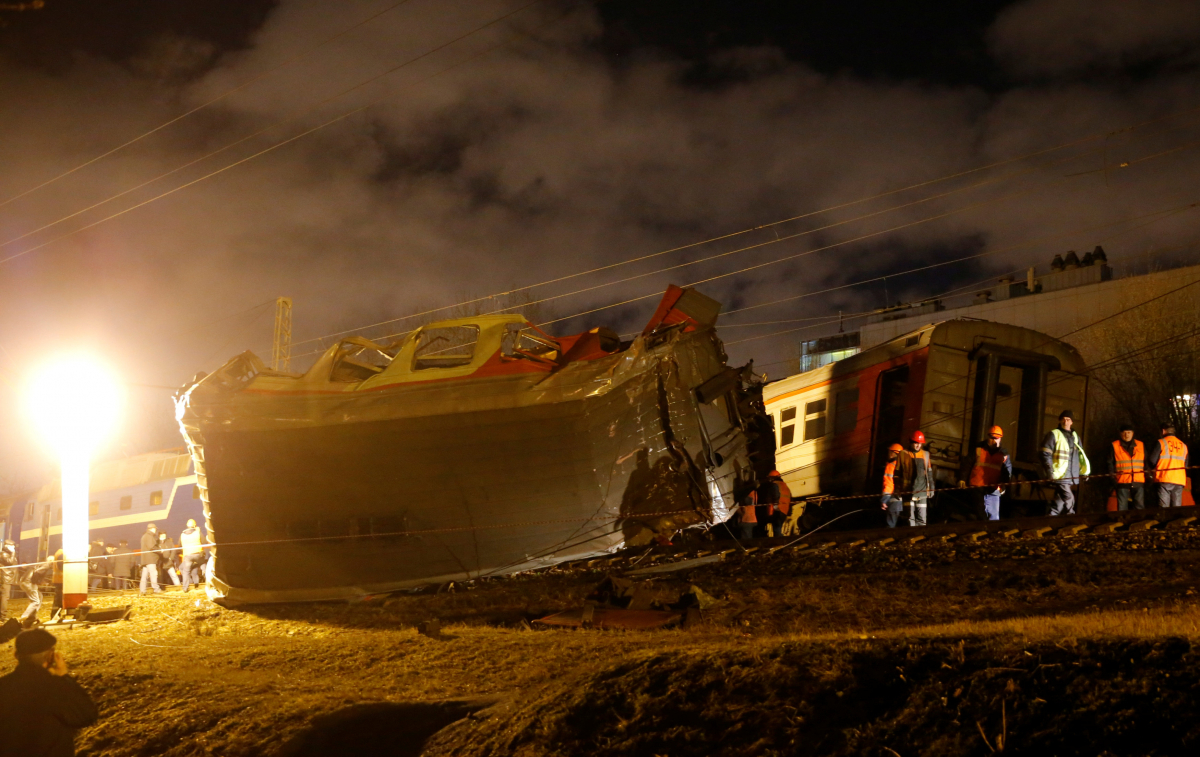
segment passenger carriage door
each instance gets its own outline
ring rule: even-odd
[[[878,379],[875,414],[877,421],[874,425],[875,431],[872,443],[872,453],[868,476],[874,476],[876,472],[882,473],[887,448],[891,444],[901,441],[905,417],[905,403],[910,377],[910,368],[907,364],[882,372]]]

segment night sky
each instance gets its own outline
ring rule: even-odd
[[[178,444],[167,389],[247,348],[269,355],[273,298],[294,297],[296,354],[314,350],[311,338],[555,279],[798,216],[798,220],[525,291],[524,300],[568,295],[538,305],[534,316],[562,334],[596,325],[637,331],[666,285],[720,277],[699,287],[732,310],[888,275],[887,289],[878,281],[728,315],[722,334],[736,363],[753,358],[771,374],[805,336],[800,319],[871,310],[891,301],[921,299],[1102,242],[1113,260],[1183,262],[1194,259],[1200,196],[1200,4],[1190,0],[1030,0],[970,3],[479,0],[339,0],[47,0],[42,9],[0,12],[0,365],[8,382],[0,409],[0,473],[12,485],[34,482],[46,465],[20,425],[12,389],[34,360],[50,351],[84,347],[108,356],[130,383],[130,419],[111,452],[136,453]],[[845,203],[1109,132],[1109,136],[863,203]],[[65,177],[49,181],[219,96],[217,102]],[[910,268],[990,251],[994,254],[911,276]],[[330,121],[327,125],[209,178],[203,177]],[[770,241],[763,246],[664,272],[660,269]],[[403,321],[366,332],[378,336],[406,328]],[[578,318],[566,317],[627,300],[636,301]]]

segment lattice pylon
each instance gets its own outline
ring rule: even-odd
[[[279,297],[277,301],[272,352],[272,370],[286,372],[290,371],[292,319],[292,301],[290,297]]]

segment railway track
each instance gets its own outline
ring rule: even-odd
[[[927,526],[837,531],[816,530],[802,536],[735,540],[719,540],[697,545],[627,549],[608,557],[562,564],[558,570],[597,570],[617,572],[633,577],[680,572],[720,562],[731,556],[750,558],[786,554],[813,554],[871,546],[883,547],[933,543],[978,544],[1000,541],[1066,539],[1086,534],[1105,535],[1159,530],[1174,531],[1200,527],[1200,515],[1195,507],[1137,510],[985,521],[966,521],[932,524]]]

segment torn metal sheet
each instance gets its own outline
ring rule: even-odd
[[[550,337],[517,315],[487,315],[434,323],[387,344],[352,336],[330,347],[303,376],[270,371],[253,353],[244,353],[183,389],[176,398],[177,416],[193,457],[216,559],[211,594],[232,604],[343,598],[523,571],[668,538],[680,528],[717,522],[755,483],[749,438],[769,441],[748,371],[731,373],[714,327],[719,304],[694,291],[671,287],[644,333],[627,343],[605,328],[567,337]],[[753,460],[769,466],[769,451]]]

